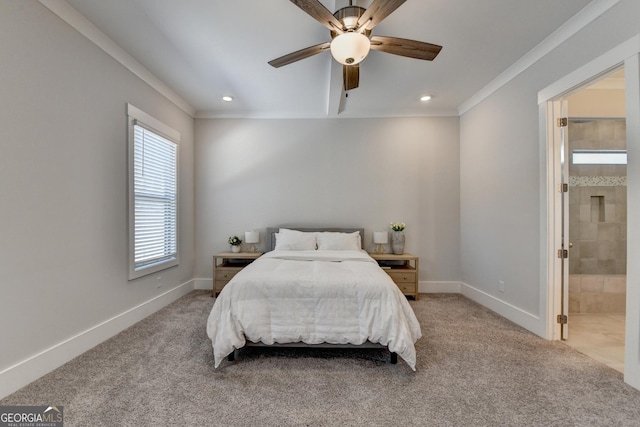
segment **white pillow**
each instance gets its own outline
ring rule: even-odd
[[[288,250],[293,251],[316,250],[316,237],[314,233],[306,233],[290,230],[283,232],[280,229],[280,232],[274,234],[276,241],[274,250]]]
[[[352,233],[330,232],[320,232],[316,233],[318,246],[318,250],[361,250],[361,240],[360,233],[357,231]]]

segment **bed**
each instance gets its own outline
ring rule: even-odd
[[[347,347],[387,347],[391,355],[391,363],[395,363],[398,354],[414,371],[416,362],[415,343],[421,336],[420,326],[406,298],[391,279],[361,247],[364,229],[308,228],[281,227],[267,229],[267,248],[272,249],[247,266],[231,279],[217,297],[207,321],[207,333],[212,342],[216,368],[226,356],[232,361],[236,350],[248,345]]]

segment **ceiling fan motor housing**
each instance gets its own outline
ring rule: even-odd
[[[333,14],[334,17],[343,24],[343,28],[345,28],[347,32],[356,31],[358,28],[357,22],[359,18],[363,15],[366,9],[358,6],[347,6],[340,9]],[[371,30],[367,29],[362,33],[368,37],[370,36]],[[336,37],[338,33],[334,31],[330,31],[332,39]]]

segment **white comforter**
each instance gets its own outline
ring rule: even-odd
[[[336,344],[361,344],[367,341],[384,345],[404,359],[411,368],[415,371],[416,356],[414,344],[421,336],[420,326],[407,300],[388,275],[363,251],[273,251],[267,253],[246,267],[226,285],[216,300],[207,321],[207,333],[212,341],[216,366],[235,349],[243,347],[246,339],[267,344],[301,342],[309,344],[329,343]]]

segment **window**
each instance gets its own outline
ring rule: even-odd
[[[572,154],[573,160],[572,159],[573,164],[593,164],[591,165],[600,164],[614,164],[627,165],[627,154],[626,150],[581,150],[575,149]]]
[[[178,151],[179,133],[144,113],[128,103],[127,110],[129,122],[129,280],[174,266],[179,264],[177,227],[178,209]]]

